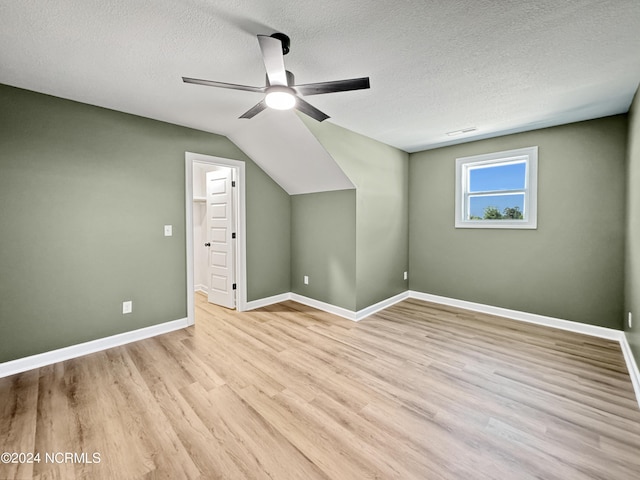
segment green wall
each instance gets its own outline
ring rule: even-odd
[[[617,329],[621,328],[623,306],[625,158],[627,127],[626,114],[611,117],[468,143],[412,154],[410,158],[410,286],[412,290]],[[539,147],[538,206],[538,230],[454,229],[454,180],[455,158],[536,145]]]
[[[186,317],[184,153],[190,151],[246,161],[247,177],[247,243],[248,301],[290,291],[356,312],[407,289],[402,273],[409,270],[412,290],[620,329],[625,310],[637,311],[636,324],[640,323],[640,219],[640,126],[637,97],[629,117],[622,115],[410,154],[331,124],[302,119],[358,188],[290,197],[226,137],[0,85],[0,300],[0,362]],[[454,228],[454,167],[456,158],[535,145],[539,147],[538,230],[483,230]],[[640,356],[640,327],[626,332],[636,356]],[[134,300],[133,314],[121,315],[122,300]],[[174,237],[162,237],[163,224],[174,225]],[[309,286],[303,283],[304,274],[310,277]]]
[[[186,317],[185,203],[185,150],[246,161],[247,166],[248,300],[290,291],[289,196],[225,137],[181,127],[6,86],[0,86],[0,312],[0,362]],[[133,314],[121,315],[122,301],[133,300]],[[173,237],[163,237],[164,224],[173,224]],[[266,228],[273,223],[280,228]]]
[[[356,242],[355,246],[356,268],[356,310],[362,309],[407,290],[408,282],[404,280],[403,273],[408,270],[408,244],[409,238],[408,207],[408,188],[409,154],[405,152],[328,122],[319,123],[300,115],[307,126],[356,186]]]
[[[290,196],[263,171],[256,164],[244,157],[246,173],[246,182],[247,278],[247,300],[252,301],[291,291],[291,203]]]
[[[291,291],[298,294],[350,310],[356,310],[356,190],[338,191],[296,195],[291,197],[291,257]],[[304,285],[303,279],[305,275],[309,277],[309,285]]]
[[[630,330],[626,321],[623,321],[627,339],[635,356],[637,364],[640,365],[640,95],[637,91],[629,115],[629,129],[627,159],[627,220],[625,287],[625,320],[627,312],[633,312],[633,326]]]

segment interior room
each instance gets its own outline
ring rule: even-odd
[[[535,2],[409,1],[385,5],[365,0],[316,2],[229,0],[39,2],[25,0],[0,3],[0,478],[383,479],[635,479],[640,477],[640,60],[640,4],[636,0]],[[271,103],[279,94],[289,105]]]

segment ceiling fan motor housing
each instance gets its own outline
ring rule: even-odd
[[[295,77],[293,73],[287,70],[286,73],[287,86],[292,87],[295,85]],[[268,75],[265,76],[266,80],[266,85],[267,87],[271,86],[271,84],[269,80]]]
[[[281,41],[282,45],[283,55],[285,55],[289,53],[290,49],[290,39],[286,34],[280,33],[275,33],[271,35],[269,35],[273,38],[275,38]]]

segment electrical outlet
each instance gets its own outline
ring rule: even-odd
[[[408,273],[409,272],[405,271],[403,276],[404,280],[407,280],[408,278]]]
[[[628,312],[628,328],[631,329],[632,327],[632,313],[630,312]]]
[[[132,301],[124,301],[122,305],[122,313],[125,314],[132,313]]]
[[[164,236],[172,236],[172,225],[164,225]]]
[[[303,278],[303,281],[305,285],[308,285],[309,283],[309,277],[305,275]]]

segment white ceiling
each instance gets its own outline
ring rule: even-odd
[[[640,0],[545,0],[541,1],[449,0],[398,0],[389,3],[376,0],[74,0],[0,0],[0,82],[49,94],[229,136],[260,164],[275,164],[284,155],[292,163],[305,144],[292,149],[273,148],[274,137],[293,144],[296,140],[287,127],[301,120],[287,112],[264,112],[250,121],[236,118],[260,100],[261,94],[183,84],[182,76],[259,86],[264,85],[264,69],[255,35],[282,31],[291,37],[291,51],[285,58],[286,68],[294,73],[298,84],[368,76],[372,89],[307,97],[308,101],[331,116],[331,122],[409,152],[475,139],[627,112],[640,78]],[[450,138],[447,132],[476,126],[476,133]]]

